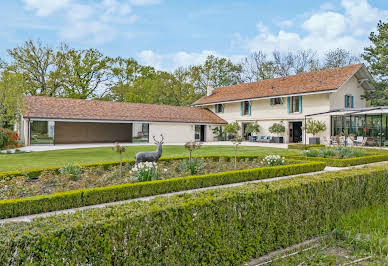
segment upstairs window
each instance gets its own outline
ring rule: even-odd
[[[223,113],[224,112],[224,108],[223,104],[216,104],[215,107],[215,113]]]
[[[288,113],[302,113],[302,96],[291,96],[293,97],[288,97]]]
[[[345,108],[354,108],[354,96],[350,95],[345,95]]]
[[[270,101],[270,105],[278,105],[283,104],[283,102],[282,98],[278,97],[280,98],[271,98]]]
[[[251,103],[248,101],[243,101],[245,102],[241,102],[241,115],[251,115]]]

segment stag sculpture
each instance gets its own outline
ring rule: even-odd
[[[157,160],[161,157],[162,153],[162,146],[164,139],[162,133],[161,136],[160,134],[162,140],[158,141],[155,139],[155,136],[153,136],[154,141],[157,146],[157,150],[153,152],[140,152],[135,155],[136,164],[140,163],[141,162],[157,162]]]

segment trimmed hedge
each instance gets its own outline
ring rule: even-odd
[[[139,201],[110,207],[36,219],[30,223],[11,223],[0,227],[0,264],[27,264],[129,265],[239,265],[254,257],[259,257],[273,250],[290,246],[332,229],[339,217],[350,210],[388,202],[388,168],[366,168],[299,177],[267,183],[261,183],[170,197],[160,197],[148,202]]]
[[[302,144],[298,143],[300,144],[290,144],[288,145],[288,149],[293,149],[304,150],[308,150],[318,148],[323,148],[326,146],[323,144]]]
[[[8,200],[0,200],[0,219],[53,211],[73,208],[104,203],[124,200],[179,191],[220,185],[284,176],[324,170],[325,164],[321,162],[301,162],[296,164],[240,170],[228,171],[212,174],[173,178],[169,179],[125,184],[86,189],[75,190],[44,195]]]
[[[358,165],[371,163],[376,162],[388,161],[388,154],[380,154],[376,155],[370,155],[358,157],[342,159],[326,158],[317,157],[299,156],[287,156],[287,158],[306,161],[320,161],[324,162],[327,166],[340,167],[344,167]]]

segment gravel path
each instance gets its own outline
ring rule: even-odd
[[[233,187],[262,182],[267,182],[288,179],[300,176],[313,175],[328,172],[334,171],[338,171],[355,168],[360,168],[366,165],[356,165],[358,166],[344,167],[325,167],[325,169],[321,171],[315,172],[306,173],[294,175],[277,177],[265,179],[251,181],[222,185],[208,187],[196,189],[186,190],[182,191],[156,195],[152,196],[138,198],[121,201],[106,203],[70,209],[61,210],[31,215],[10,218],[4,219],[0,219],[0,224],[12,222],[31,222],[34,218],[52,216],[50,215],[73,213],[77,211],[88,210],[86,209],[102,208],[108,206],[116,205],[130,202],[135,201],[147,201],[159,196],[169,196],[187,193],[192,193],[209,190],[221,188],[226,188]],[[379,162],[373,163],[367,165],[374,165],[386,163],[387,162]]]

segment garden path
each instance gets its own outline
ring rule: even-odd
[[[363,167],[367,165],[374,165],[383,164],[387,162],[378,162],[374,163],[347,167],[325,167],[325,169],[321,171],[294,175],[277,177],[265,179],[251,181],[222,185],[208,187],[181,191],[138,198],[121,201],[106,203],[101,204],[69,209],[37,214],[25,216],[16,217],[4,219],[0,219],[0,225],[5,223],[14,222],[30,222],[35,218],[51,216],[52,215],[73,213],[77,211],[81,211],[89,209],[99,208],[126,203],[134,201],[148,201],[153,199],[156,197],[165,196],[169,197],[170,196],[187,193],[194,193],[209,190],[221,188],[226,188],[233,187],[262,182],[268,182],[292,178],[300,176],[313,175],[328,172],[334,171],[338,171],[355,168],[359,168]]]

